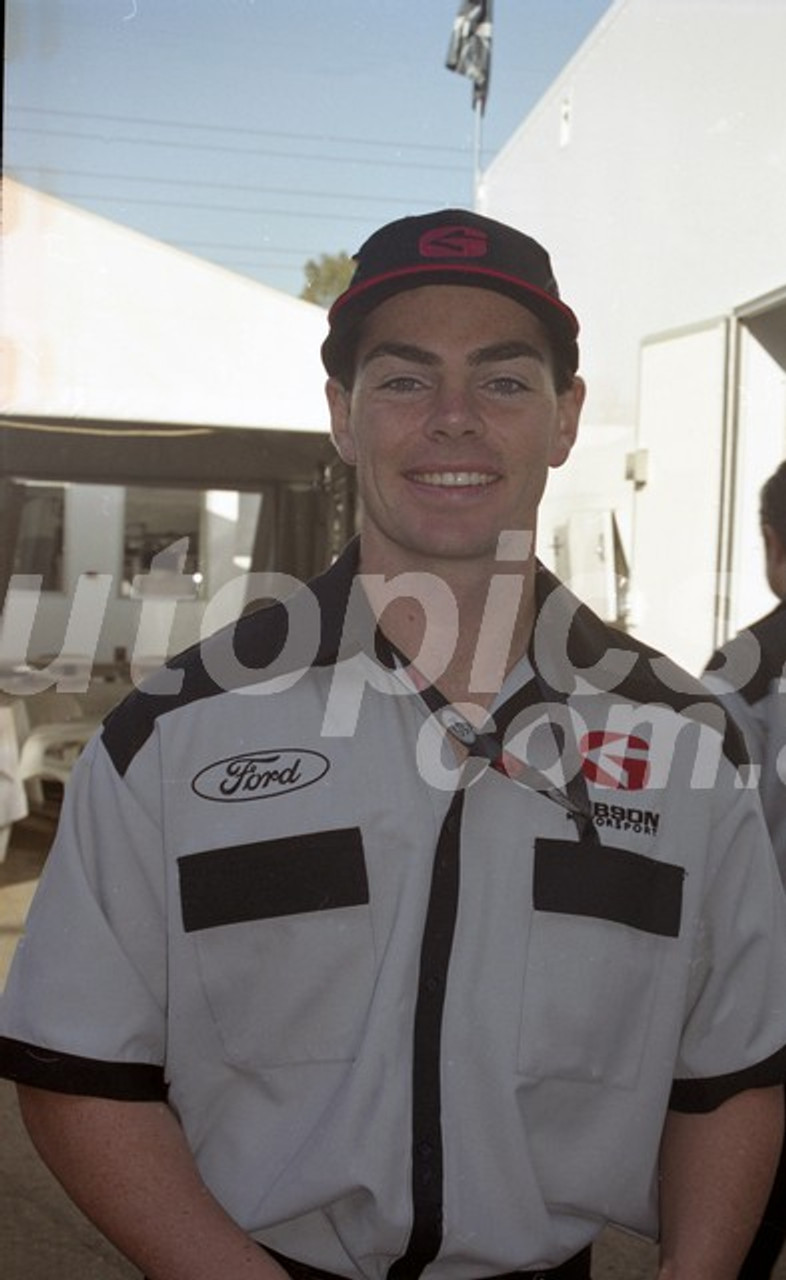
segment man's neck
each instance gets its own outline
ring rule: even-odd
[[[478,721],[500,691],[506,675],[527,651],[535,616],[535,559],[531,556],[522,562],[502,561],[480,570],[459,562],[444,561],[424,567],[379,566],[376,557],[364,557],[361,543],[360,573],[372,608],[390,642],[414,664],[421,678],[436,686],[449,701],[478,707]],[[403,590],[391,591],[391,580],[399,579]],[[405,574],[409,575],[406,590],[413,594],[404,594]]]

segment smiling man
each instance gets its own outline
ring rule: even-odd
[[[367,321],[357,354],[357,371],[350,391],[335,379],[329,385],[334,434],[341,456],[356,468],[364,502],[363,564],[372,559],[386,572],[400,572],[415,565],[442,570],[444,560],[470,563],[491,574],[501,531],[521,528],[533,530],[548,468],[563,463],[575,438],[582,395],[578,378],[562,395],[555,390],[548,339],[542,325],[520,305],[503,296],[460,286],[426,285],[382,303]]]
[[[577,377],[561,392],[557,391],[547,330],[535,316],[504,294],[455,284],[424,284],[384,300],[370,315],[357,342],[355,372],[348,387],[336,376],[328,384],[334,438],[343,460],[355,467],[363,505],[360,571],[387,579],[403,573],[429,573],[449,583],[458,608],[458,630],[439,686],[454,701],[488,703],[497,689],[470,687],[490,580],[504,573],[526,573],[525,588],[518,591],[520,608],[502,665],[510,665],[525,651],[533,617],[535,558],[501,562],[498,556],[500,537],[515,530],[528,535],[527,549],[533,546],[537,512],[549,468],[564,462],[575,439],[584,386]],[[385,632],[409,654],[417,653],[411,606],[404,597],[385,614]]]
[[[786,1035],[786,914],[758,799],[746,782],[743,741],[699,682],[589,612],[535,558],[537,513],[549,472],[569,459],[582,406],[575,316],[560,297],[546,250],[517,229],[459,209],[383,226],[360,249],[353,281],[331,310],[323,354],[335,447],[355,472],[363,511],[358,536],[324,576],[172,661],[181,692],[137,691],[114,713],[80,759],[2,1007],[1,1070],[19,1082],[23,1114],[38,1149],[77,1202],[152,1280],[420,1280],[588,1280],[592,1243],[609,1222],[660,1240],[660,1280],[734,1280],[767,1196],[780,1144]]]

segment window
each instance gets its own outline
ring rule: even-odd
[[[41,588],[46,591],[64,591],[63,565],[64,543],[65,486],[61,485],[22,481],[14,485],[14,498],[19,507],[19,523],[12,570],[16,575],[35,575],[41,579]]]
[[[200,565],[200,551],[203,496],[200,491],[143,487],[127,487],[125,494],[121,595],[135,596],[149,593],[197,596],[202,580]],[[184,580],[190,580],[190,587]]]
[[[134,598],[153,595],[184,599],[200,597],[206,599],[251,566],[262,500],[260,494],[240,493],[234,490],[197,490],[148,487],[128,487],[125,493],[121,595]]]

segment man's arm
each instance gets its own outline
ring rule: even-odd
[[[175,1116],[163,1103],[129,1102],[61,1094],[20,1085],[18,1092],[23,1118],[36,1149],[72,1199],[114,1245],[152,1280],[284,1280],[281,1268],[236,1225],[205,1187]]]
[[[745,1090],[707,1113],[668,1112],[661,1149],[660,1225],[661,1233],[659,1280],[735,1280],[757,1228],[769,1194],[780,1153],[783,1130],[783,1087]]]

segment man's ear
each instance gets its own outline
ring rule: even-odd
[[[336,377],[331,377],[326,384],[325,390],[329,408],[332,438],[341,459],[348,465],[354,465],[356,461],[356,454],[350,422],[351,393]]]
[[[786,598],[786,547],[773,526],[765,522],[762,526],[765,548],[766,574],[770,588],[781,599]]]
[[[558,396],[557,419],[549,461],[550,467],[559,467],[566,461],[576,441],[580,416],[586,393],[586,385],[583,379],[576,376],[569,388]]]

